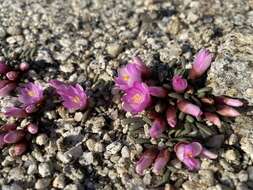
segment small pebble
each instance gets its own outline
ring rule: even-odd
[[[43,145],[47,144],[48,140],[48,138],[46,134],[41,134],[37,136],[36,139],[36,143],[39,145]]]

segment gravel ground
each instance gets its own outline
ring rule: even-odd
[[[162,177],[156,177],[148,171],[143,178],[134,173],[134,163],[143,148],[140,144],[134,143],[128,135],[128,127],[123,119],[129,116],[123,112],[119,103],[119,95],[112,89],[113,79],[119,66],[125,63],[134,55],[139,55],[147,65],[152,65],[162,64],[169,65],[180,59],[188,63],[192,63],[192,57],[199,48],[206,47],[217,55],[208,76],[208,85],[213,87],[216,94],[225,94],[244,98],[253,104],[253,0],[211,0],[207,1],[181,0],[164,1],[160,0],[14,0],[0,0],[0,59],[5,59],[14,65],[22,60],[31,63],[31,69],[27,75],[27,80],[36,80],[46,87],[49,79],[57,79],[69,82],[77,82],[86,88],[91,99],[93,110],[84,112],[68,113],[60,108],[53,109],[46,111],[41,119],[40,132],[32,141],[29,151],[19,158],[13,158],[8,155],[8,148],[2,149],[0,157],[0,185],[2,190],[55,189],[73,190],[92,189],[139,189],[160,189],[155,187]],[[176,189],[191,190],[244,190],[253,189],[253,127],[252,110],[237,118],[231,128],[227,140],[216,136],[211,142],[225,141],[222,147],[217,142],[219,159],[214,161],[202,160],[201,170],[196,173],[189,173],[175,158],[169,163],[174,167],[169,177],[165,183],[166,190],[172,190],[172,183]],[[8,98],[0,100],[1,109],[8,104]]]

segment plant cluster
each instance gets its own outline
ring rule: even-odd
[[[6,123],[0,127],[0,149],[11,144],[11,148],[9,150],[9,154],[13,156],[18,156],[22,154],[26,151],[28,143],[27,142],[31,136],[37,133],[39,129],[38,122],[35,117],[36,113],[44,106],[45,97],[44,90],[41,85],[33,82],[29,82],[24,84],[19,84],[18,78],[21,77],[22,72],[29,70],[29,65],[26,63],[21,63],[19,67],[19,71],[14,71],[9,68],[6,63],[2,62],[0,64],[0,74],[2,75],[2,79],[0,82],[0,96],[2,97],[10,95],[15,89],[18,93],[17,100],[18,100],[17,104],[13,107],[6,107],[4,114],[7,117],[13,117],[18,120],[14,123]],[[52,95],[56,95],[59,96],[62,103],[65,108],[71,112],[78,110],[84,110],[87,106],[88,98],[83,88],[78,84],[73,85],[67,84],[57,80],[49,81],[50,86],[54,88],[56,93]],[[28,123],[25,128],[19,128],[20,119],[29,117],[33,122]]]
[[[197,171],[200,167],[200,162],[199,157],[203,157],[211,159],[216,159],[217,155],[204,147],[203,143],[205,139],[215,134],[223,132],[223,125],[229,124],[229,119],[240,115],[239,111],[235,108],[244,106],[246,102],[242,100],[233,98],[226,96],[216,96],[212,94],[212,89],[205,86],[206,74],[211,64],[214,55],[205,49],[201,49],[196,55],[193,63],[191,69],[186,69],[184,64],[180,64],[172,67],[167,71],[173,74],[167,77],[165,81],[159,81],[156,72],[147,67],[139,57],[134,57],[130,63],[118,69],[118,75],[115,79],[115,86],[122,91],[122,106],[125,111],[129,112],[133,115],[133,119],[140,118],[145,121],[150,121],[149,136],[149,141],[143,141],[147,144],[152,145],[152,141],[156,140],[158,142],[166,139],[168,143],[163,143],[163,147],[146,146],[152,148],[146,148],[140,157],[136,164],[136,172],[142,176],[145,170],[153,166],[153,173],[157,174],[161,174],[166,167],[173,152],[175,152],[176,157],[191,171]],[[128,129],[132,131],[140,128]],[[158,104],[160,108],[156,109]]]

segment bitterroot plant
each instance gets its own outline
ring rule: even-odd
[[[118,70],[118,75],[115,80],[115,87],[121,90],[122,94],[122,106],[124,110],[132,114],[132,118],[128,118],[124,120],[129,126],[129,135],[133,141],[143,145],[144,149],[136,163],[136,172],[142,176],[148,168],[152,168],[153,173],[157,175],[164,174],[169,166],[170,157],[176,156],[185,166],[190,171],[195,171],[200,169],[201,164],[200,157],[211,159],[216,159],[218,155],[214,150],[208,150],[205,143],[208,138],[221,133],[225,133],[226,128],[234,118],[240,114],[237,107],[242,107],[246,105],[246,101],[225,96],[216,96],[212,94],[212,89],[205,86],[207,72],[213,59],[213,54],[205,49],[201,49],[196,55],[191,69],[186,69],[184,64],[179,63],[168,68],[166,77],[160,81],[155,69],[153,72],[143,62],[139,57],[134,57],[132,61]],[[143,127],[144,123],[149,125],[148,134]]]

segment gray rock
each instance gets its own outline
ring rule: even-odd
[[[45,189],[50,185],[51,179],[49,178],[45,178],[41,179],[38,179],[35,184],[35,189]]]
[[[83,116],[82,112],[76,112],[74,116],[74,120],[78,122],[80,122],[82,120]]]
[[[68,185],[63,189],[66,190],[79,190],[79,189],[78,185],[74,184],[70,184]]]
[[[41,134],[37,136],[36,139],[36,143],[39,145],[46,145],[48,142],[48,138],[46,134]]]
[[[66,181],[65,183],[65,178],[63,174],[61,174],[57,175],[54,179],[52,184],[54,186],[52,187],[63,189],[65,187]]]
[[[100,152],[100,153],[104,151],[104,145],[100,142],[96,142],[94,148],[95,153],[96,152]]]
[[[127,158],[130,157],[130,152],[127,146],[124,146],[121,150],[121,154],[123,158]]]
[[[248,172],[244,170],[242,170],[238,173],[238,177],[241,182],[247,182],[249,177]]]
[[[120,44],[116,43],[111,43],[113,44],[108,44],[106,50],[107,48],[107,53],[112,57],[117,57],[121,50],[121,48]]]
[[[120,151],[122,146],[123,145],[119,142],[113,142],[107,146],[106,147],[106,152],[109,154],[113,155]]]
[[[6,32],[4,28],[2,27],[0,27],[0,38],[4,38],[6,36]]]
[[[84,152],[82,156],[79,160],[79,163],[82,165],[91,165],[94,161],[94,157],[92,152]]]
[[[94,151],[94,146],[95,148],[96,141],[92,139],[88,139],[86,142],[86,145],[89,151],[92,151],[90,152]]]
[[[51,164],[45,163],[41,163],[40,165],[39,163],[38,169],[39,173],[43,178],[51,175],[52,173],[52,169],[50,165]]]

